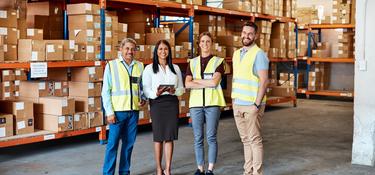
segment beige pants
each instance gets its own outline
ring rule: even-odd
[[[265,107],[263,104],[258,111],[252,110],[251,106],[243,106],[233,104],[233,110],[234,116],[238,131],[242,142],[244,146],[244,155],[245,159],[244,168],[244,175],[263,175],[263,167],[262,169],[263,161],[263,148],[261,132],[262,124],[262,120],[264,113]]]

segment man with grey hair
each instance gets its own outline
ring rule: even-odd
[[[145,102],[141,97],[141,77],[144,67],[143,63],[138,61],[134,60],[134,56],[136,49],[136,40],[129,38],[125,38],[120,45],[120,51],[121,53],[117,59],[109,61],[106,66],[105,69],[103,81],[102,98],[106,118],[109,125],[109,133],[103,169],[103,175],[115,175],[117,152],[120,138],[122,140],[120,161],[119,166],[119,175],[130,175],[130,167],[132,150],[136,139],[138,119],[139,117],[139,106],[143,106]]]

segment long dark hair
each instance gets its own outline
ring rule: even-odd
[[[153,58],[153,72],[156,74],[159,70],[159,66],[158,54],[157,54],[160,44],[165,44],[167,46],[168,50],[167,62],[168,66],[173,73],[176,74],[176,72],[173,66],[172,59],[172,54],[171,47],[168,41],[164,40],[159,40],[156,44],[154,49]]]

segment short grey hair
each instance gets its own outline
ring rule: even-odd
[[[131,43],[135,45],[136,47],[137,45],[137,44],[135,40],[131,38],[126,38],[122,40],[120,44],[120,48],[123,48],[126,43]]]

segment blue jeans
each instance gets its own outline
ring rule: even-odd
[[[194,146],[195,152],[196,162],[198,166],[203,166],[205,161],[204,156],[204,124],[206,121],[206,134],[208,146],[208,163],[212,163],[212,164],[216,163],[217,155],[218,151],[217,136],[216,138],[217,133],[217,129],[221,112],[220,107],[201,107],[199,108],[190,108],[190,115],[192,119],[192,124],[194,135]]]
[[[122,140],[120,161],[119,168],[119,175],[126,175],[130,174],[130,170],[131,156],[133,148],[136,138],[138,122],[139,115],[139,111],[127,111],[125,112],[115,112],[116,119],[116,123],[109,125],[109,132],[108,141],[106,149],[104,164],[103,169],[103,175],[114,175],[115,171],[117,154],[118,147],[120,138]]]

